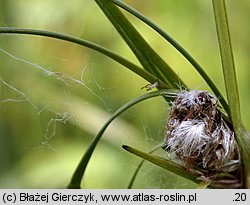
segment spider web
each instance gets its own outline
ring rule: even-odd
[[[42,129],[42,138],[39,146],[47,146],[51,151],[61,152],[61,149],[53,144],[55,138],[59,129],[63,126],[73,123],[80,127],[83,123],[89,125],[85,127],[91,133],[96,133],[100,127],[108,118],[105,113],[105,112],[110,114],[110,106],[103,97],[87,85],[85,78],[86,72],[89,72],[89,65],[80,69],[78,79],[64,72],[57,72],[35,63],[17,56],[4,49],[0,48],[0,51],[6,56],[16,61],[27,65],[45,75],[42,77],[51,77],[61,82],[67,87],[67,91],[65,94],[64,102],[61,102],[63,109],[56,110],[50,105],[42,104],[33,99],[32,95],[28,92],[11,83],[7,80],[0,76],[0,82],[3,93],[0,103],[1,107],[6,104],[11,103],[25,103],[31,106],[36,112],[38,117],[43,118],[43,115],[49,113],[49,117]],[[140,133],[131,126],[124,125],[127,123],[122,122],[123,126],[117,120],[112,124],[116,128],[111,131],[114,137],[107,138],[109,142],[117,146],[121,147],[122,144],[134,144],[138,143],[134,136],[142,136],[141,141],[146,146],[146,150],[150,150],[155,144],[159,144],[163,138],[163,133],[166,115],[162,116],[159,125],[162,128],[156,131],[151,129],[150,122],[141,118],[146,117],[147,113],[141,117],[136,115],[129,111],[125,116],[132,117],[139,121],[139,127]],[[100,110],[96,112],[101,116],[100,122],[96,122],[96,119],[91,121],[91,115],[86,118],[82,118],[80,117],[87,114],[81,111],[78,104],[73,102],[77,100],[72,95],[71,85],[77,85],[85,89],[102,104],[105,109],[104,111]],[[135,186],[146,188],[167,188],[169,185],[164,184],[169,176],[161,169],[148,163],[142,168],[138,177],[138,181],[143,181]],[[106,90],[112,93],[112,89],[119,88],[118,84],[111,87],[105,87],[100,84],[95,76],[95,72],[90,70],[92,77],[91,82],[100,90]],[[91,110],[90,104],[86,101],[79,105],[84,109],[81,110]],[[122,163],[119,157],[114,157],[116,158],[115,163],[117,167]],[[138,160],[135,161],[132,166],[136,167]],[[133,111],[140,110],[136,106]],[[64,109],[66,104],[70,109]],[[175,183],[171,181],[170,185],[174,185]],[[91,111],[92,116],[95,111]],[[116,130],[120,130],[116,134]],[[127,130],[131,130],[128,134]],[[117,140],[117,136],[121,137]],[[146,178],[148,180],[141,180]],[[94,124],[100,124],[97,126]],[[134,133],[131,136],[130,133]]]
[[[28,93],[18,88],[5,80],[0,76],[0,81],[2,89],[2,98],[0,101],[1,105],[9,103],[27,103],[31,105],[37,111],[37,115],[40,116],[42,113],[47,112],[51,113],[52,118],[48,120],[44,133],[43,139],[41,143],[43,145],[49,145],[50,142],[56,134],[57,123],[66,124],[72,117],[76,123],[79,123],[76,117],[72,114],[68,112],[64,112],[57,111],[50,107],[46,105],[42,106],[32,100]],[[86,70],[86,66],[81,70],[80,74],[79,79],[77,79],[65,73],[61,72],[55,72],[42,66],[19,57],[1,48],[0,49],[2,53],[18,62],[26,64],[35,69],[45,74],[45,77],[52,77],[62,82],[67,86],[70,86],[70,84],[74,84],[78,85],[82,87],[88,91],[102,103],[107,111],[110,109],[103,98],[85,84],[84,79],[84,74]],[[66,98],[70,98],[70,93],[66,93]],[[100,87],[100,85],[97,86]]]

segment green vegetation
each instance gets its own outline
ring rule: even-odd
[[[218,97],[222,111],[231,123],[235,131],[242,158],[245,187],[250,187],[250,168],[248,163],[250,154],[250,140],[244,126],[249,127],[249,113],[243,112],[241,118],[240,99],[244,110],[249,101],[246,68],[248,64],[246,52],[249,47],[247,43],[247,32],[239,32],[240,29],[248,29],[244,21],[248,14],[246,7],[250,6],[246,1],[244,6],[231,2],[228,10],[232,34],[231,40],[228,25],[226,6],[223,0],[203,3],[195,1],[178,3],[174,1],[132,2],[131,6],[120,0],[106,0],[84,1],[74,0],[74,3],[61,2],[62,10],[56,6],[56,2],[31,1],[19,2],[13,7],[12,2],[1,1],[3,11],[0,17],[0,51],[1,69],[0,74],[1,102],[0,106],[1,122],[0,132],[2,140],[1,153],[0,186],[4,188],[54,188],[58,187],[79,188],[126,188],[131,179],[136,180],[131,185],[136,188],[195,188],[199,182],[195,174],[187,174],[183,168],[165,159],[166,155],[163,150],[158,150],[153,155],[145,153],[163,142],[163,133],[167,118],[168,105],[179,90],[197,88],[211,91]],[[138,159],[123,150],[123,144],[125,149],[157,165],[144,163],[138,173],[132,177],[139,163]],[[157,83],[158,91],[148,91],[142,89],[147,83]],[[235,18],[241,18],[242,27],[237,28],[239,19]],[[235,46],[235,61],[234,63],[232,47]],[[158,96],[164,96],[159,98],[147,99]]]

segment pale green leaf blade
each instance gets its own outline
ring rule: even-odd
[[[229,108],[227,103],[223,96],[217,87],[199,63],[193,58],[189,52],[185,49],[173,38],[165,31],[156,24],[151,20],[135,9],[129,6],[129,5],[122,1],[118,0],[113,0],[111,1],[128,12],[135,16],[146,24],[153,29],[166,40],[180,53],[181,53],[186,60],[190,62],[190,63],[197,71],[206,82],[211,89],[217,97],[224,108],[226,112],[229,112]]]
[[[244,171],[245,183],[246,188],[250,188],[250,162],[249,164],[250,158],[250,135],[246,132],[242,121],[241,114],[240,106],[239,95],[236,76],[235,66],[231,41],[228,23],[227,11],[226,9],[225,0],[212,0],[213,4],[214,14],[216,26],[219,45],[220,49],[222,66],[227,96],[229,104],[229,111],[230,109],[229,115],[231,119],[235,133],[236,133],[236,138],[239,144],[240,151],[242,158],[242,162]]]
[[[162,58],[154,51],[139,33],[134,27],[121,12],[114,3],[110,0],[95,0],[96,2],[113,25],[130,48],[133,52],[145,70],[149,71],[152,74],[169,86],[166,88],[172,88],[179,89],[178,85],[182,85],[182,86],[186,87],[184,83],[178,76]]]
[[[143,165],[145,161],[143,158],[140,163],[138,165],[131,179],[127,188],[130,189],[131,189],[137,176],[139,172],[139,171]],[[151,154],[159,148],[162,146],[160,145],[157,146],[151,150],[148,154]]]
[[[126,145],[123,145],[123,148],[127,151],[140,157],[154,164],[163,168],[176,174],[192,181],[196,183],[197,183],[201,182],[197,179],[199,176],[198,174],[196,175],[189,172],[183,167],[169,160],[153,155],[143,152],[133,148]]]

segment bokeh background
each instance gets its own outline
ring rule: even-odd
[[[146,92],[141,89],[147,82],[105,56],[89,49],[70,43],[44,37],[21,35],[0,35],[0,188],[62,188],[67,185],[76,166],[91,140],[111,114],[129,100]],[[126,188],[140,159],[124,151],[121,146],[126,144],[144,151],[148,151],[157,145],[163,142],[163,135],[168,113],[168,106],[161,97],[145,101],[131,108],[116,120],[109,128],[98,145],[87,169],[83,184],[83,188]],[[129,49],[93,0],[73,0],[69,1],[55,0],[0,0],[0,26],[41,29],[60,32],[83,38],[104,46],[112,50],[134,62],[138,63]],[[187,1],[175,0],[135,0],[127,0],[126,2],[150,18],[165,30],[191,53],[205,69],[220,89],[225,94],[211,1],[205,0],[191,0]],[[248,107],[250,101],[249,88],[249,62],[250,44],[249,40],[250,28],[249,22],[250,16],[250,1],[244,0],[240,2],[229,0],[227,3],[231,33],[239,86],[242,112],[246,127],[250,129],[250,114]],[[187,84],[192,89],[204,89],[209,90],[205,83],[183,57],[156,33],[132,16],[124,12],[135,26],[150,44]],[[169,172],[146,162],[135,181],[134,188],[193,188],[195,185]],[[162,157],[167,154],[160,150],[156,153]]]

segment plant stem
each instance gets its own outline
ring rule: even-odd
[[[119,0],[112,0],[112,2],[125,10],[135,16],[153,29],[166,40],[178,51],[183,55],[183,56],[197,71],[206,82],[211,89],[217,97],[219,100],[221,104],[227,113],[229,112],[229,107],[226,101],[221,93],[210,77],[208,75],[199,63],[192,57],[190,53],[186,50],[174,39],[165,31],[152,21],[141,13],[128,5],[124,2]]]
[[[128,60],[117,54],[106,48],[92,42],[79,38],[69,35],[61,33],[43,30],[31,29],[22,28],[8,27],[0,27],[0,34],[19,34],[34,35],[48,37],[62,40],[73,43],[90,48],[105,55],[124,66],[133,72],[137,74],[149,82],[152,83],[156,82],[159,79],[150,73],[138,66]],[[168,87],[162,82],[160,83],[164,86],[162,87]]]
[[[96,146],[100,140],[103,134],[112,121],[114,120],[121,114],[129,108],[140,102],[148,99],[154,97],[161,96],[165,96],[171,98],[171,97],[175,97],[176,93],[174,90],[159,90],[161,91],[156,91],[148,93],[147,93],[142,96],[137,97],[125,104],[116,111],[103,126],[99,131],[90,144],[87,149],[75,170],[70,182],[67,188],[75,189],[79,189],[80,187],[81,182],[89,161],[94,151]]]
[[[188,87],[185,84],[180,78],[164,60],[157,54],[145,40],[137,30],[118,8],[111,0],[94,0],[102,10],[106,16],[116,29],[135,55],[145,70],[149,71],[152,74],[169,86],[168,88],[180,89],[179,88],[178,84],[186,88]]]
[[[193,173],[189,172],[182,166],[177,164],[170,160],[168,160],[164,158],[152,155],[141,151],[133,148],[129,146],[125,145],[121,146],[127,151],[140,157],[154,164],[172,172],[176,174],[192,181],[196,183],[200,183],[201,180],[198,179],[199,175],[198,173]]]
[[[228,22],[225,0],[212,0],[217,31],[218,40],[220,49],[223,72],[226,90],[229,106],[230,112],[228,113],[231,119],[241,153],[244,172],[244,183],[245,188],[250,188],[250,138],[244,128],[241,116],[240,108],[240,104],[237,84],[235,68],[230,36]]]

